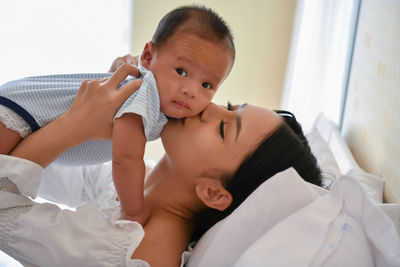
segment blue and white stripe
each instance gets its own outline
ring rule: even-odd
[[[86,79],[97,79],[111,77],[112,73],[85,73],[81,74],[69,74],[53,75],[30,77],[10,82],[0,86],[0,104],[8,107],[13,110],[23,118],[31,127],[32,132],[54,120],[69,109],[82,82]],[[118,111],[114,119],[119,117],[126,113],[136,113],[142,116],[143,123],[147,140],[149,141],[157,139],[167,121],[166,117],[160,110],[159,96],[155,79],[153,73],[143,68],[140,68],[143,74],[143,82],[140,88],[128,98]],[[56,162],[66,165],[85,165],[96,164],[111,160],[112,142],[107,140],[91,140],[70,149],[58,158]],[[128,77],[121,85],[121,86],[133,79]]]

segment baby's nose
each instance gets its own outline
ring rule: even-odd
[[[192,98],[196,97],[197,93],[196,95],[196,90],[193,85],[187,84],[185,84],[182,88],[182,93],[187,96],[191,98]]]

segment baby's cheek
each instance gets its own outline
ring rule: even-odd
[[[215,95],[214,92],[213,94],[209,94],[208,96],[202,98],[201,101],[199,101],[201,108],[201,110],[204,110],[212,100],[214,95]]]
[[[215,95],[219,87],[215,88],[217,89],[211,90],[209,91],[208,96],[208,97],[211,102],[212,99]]]
[[[189,116],[194,116],[199,114],[200,113],[206,108],[210,101],[209,101],[204,104],[197,106],[199,107],[193,108],[192,107],[191,113],[194,113]]]

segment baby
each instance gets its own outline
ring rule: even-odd
[[[207,106],[232,68],[235,56],[235,51],[232,35],[226,23],[213,11],[205,7],[192,5],[181,7],[171,11],[162,18],[152,38],[145,46],[140,56],[139,65],[143,81],[141,87],[124,103],[116,114],[113,128],[112,143],[107,140],[92,140],[72,148],[59,157],[57,161],[65,165],[83,165],[104,162],[112,159],[114,183],[126,218],[144,224],[150,215],[150,211],[144,200],[143,188],[145,173],[145,165],[143,159],[146,142],[157,139],[169,118],[183,118],[198,114]],[[83,80],[110,77],[112,74],[75,74],[32,77],[10,82],[0,87],[0,153],[8,155],[20,140],[41,127],[47,124],[68,110]],[[126,79],[121,86],[130,80]]]

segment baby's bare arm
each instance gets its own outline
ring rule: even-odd
[[[143,159],[146,142],[141,116],[132,113],[128,113],[117,119],[114,124],[113,133],[113,178],[115,187],[123,210],[127,219],[134,220],[144,225],[149,217],[150,213],[149,207],[144,203],[144,190],[145,164]]]

